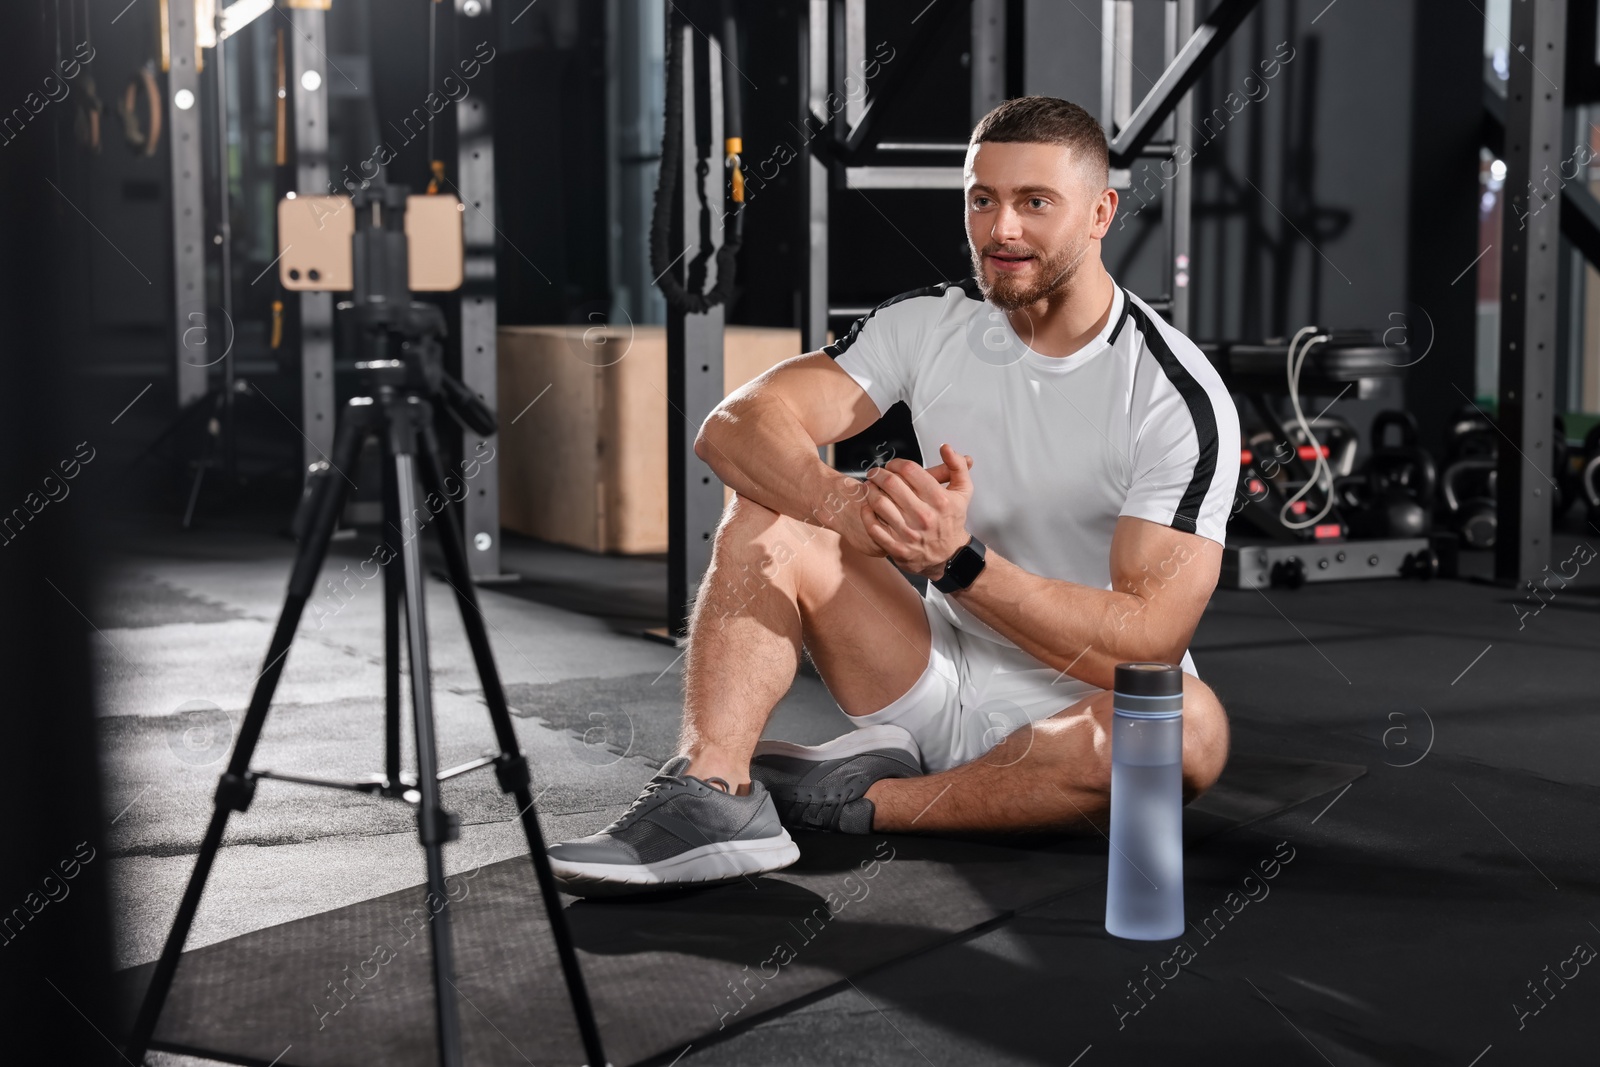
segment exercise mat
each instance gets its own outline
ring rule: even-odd
[[[782,872],[705,889],[607,900],[564,900],[609,1060],[616,1065],[671,1062],[685,1047],[908,954],[921,952],[1042,900],[1104,881],[1107,845],[1099,836],[1033,845],[879,834],[863,836],[798,833],[802,859]],[[436,1062],[427,910],[420,885],[185,952],[156,1036],[156,1047],[247,1064],[305,1067],[372,1065],[429,1067]],[[450,877],[465,1059],[473,1065],[578,1064],[584,1059],[529,860],[524,854]],[[1363,775],[1363,767],[1238,753],[1215,788],[1185,810],[1185,835],[1189,844],[1321,796]],[[132,1007],[148,982],[151,964],[121,972],[126,1004]]]

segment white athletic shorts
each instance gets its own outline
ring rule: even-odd
[[[928,666],[907,692],[880,711],[850,717],[856,728],[891,722],[911,732],[920,747],[925,771],[933,773],[972,761],[1003,742],[1016,748],[1015,759],[1021,760],[1032,740],[1032,731],[1018,728],[1054,715],[1102,690],[1047,666],[1020,649],[965,632],[949,622],[925,597],[922,604],[932,632]],[[1187,651],[1181,665],[1187,673],[1198,675]]]

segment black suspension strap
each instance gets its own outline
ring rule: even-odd
[[[734,289],[738,254],[742,241],[744,192],[740,101],[736,56],[737,29],[731,2],[724,0],[722,24],[724,149],[727,195],[732,207],[724,216],[723,244],[716,251],[716,284],[707,291],[702,290],[709,241],[711,205],[707,203],[703,188],[700,193],[699,243],[703,251],[685,272],[690,283],[680,282],[671,270],[676,256],[670,245],[673,202],[677,195],[682,163],[684,114],[683,59],[676,39],[683,24],[670,0],[666,12],[666,105],[659,178],[655,193],[650,238],[651,269],[659,275],[657,284],[671,307],[689,313],[702,313],[726,301]],[[698,170],[703,179],[710,167],[704,160]],[[686,216],[683,226],[687,234],[692,223]]]

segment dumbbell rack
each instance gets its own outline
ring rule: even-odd
[[[1295,588],[1307,583],[1407,577],[1430,578],[1448,570],[1441,561],[1452,557],[1440,550],[1442,537],[1407,538],[1312,542],[1301,544],[1230,544],[1225,546],[1218,586],[1233,589],[1280,587]]]
[[[1255,521],[1263,539],[1246,541],[1230,529],[1218,584],[1223,588],[1250,589],[1278,586],[1294,588],[1307,583],[1405,577],[1429,578],[1454,572],[1454,538],[1437,536],[1349,539],[1349,528],[1336,501],[1323,522],[1299,532],[1272,521]],[[1255,344],[1223,344],[1202,346],[1233,393],[1245,399],[1277,441],[1293,444],[1295,439],[1268,397],[1288,395],[1285,374],[1287,342]],[[1303,394],[1332,395],[1352,385],[1403,377],[1408,358],[1404,347],[1390,347],[1365,338],[1338,335],[1314,348],[1307,356],[1299,379]],[[1315,456],[1296,446],[1282,464],[1293,482],[1305,482],[1314,476]],[[1252,478],[1261,477],[1248,465],[1241,475],[1241,493]],[[1244,507],[1258,509],[1263,505],[1247,502]]]

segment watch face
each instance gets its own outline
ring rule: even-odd
[[[963,547],[949,562],[941,579],[934,586],[944,592],[951,592],[963,589],[970,585],[983,568],[985,561],[983,555],[969,544]]]
[[[971,549],[964,547],[954,560],[952,569],[956,572],[956,578],[964,586],[969,583],[975,577],[981,561]]]

